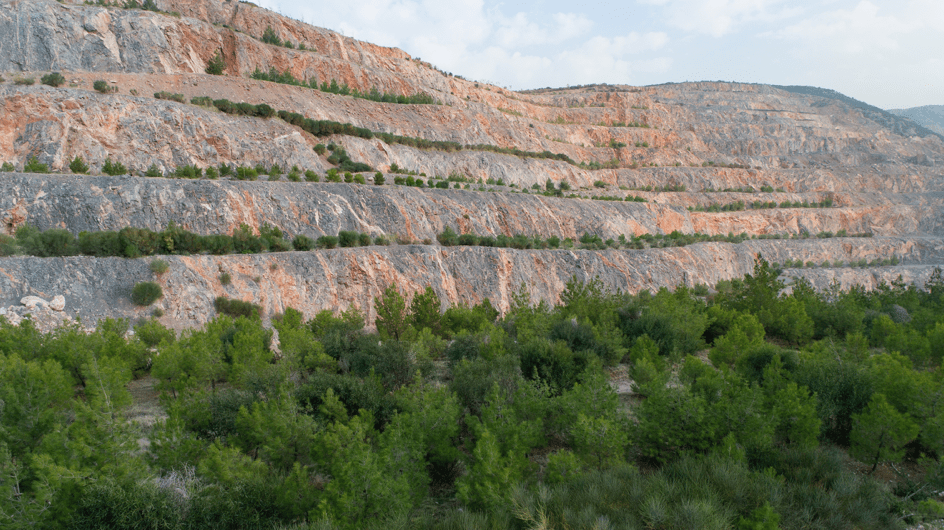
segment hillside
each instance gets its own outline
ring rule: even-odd
[[[944,105],[929,105],[905,109],[890,109],[889,112],[898,116],[906,117],[923,126],[939,134],[944,135]]]
[[[414,292],[429,283],[445,301],[476,303],[487,297],[501,310],[509,308],[510,294],[524,281],[534,300],[557,302],[566,278],[600,275],[610,287],[631,292],[685,283],[712,283],[747,273],[757,253],[778,263],[831,264],[830,272],[846,282],[924,273],[940,263],[944,223],[944,142],[939,136],[878,109],[821,89],[707,82],[642,87],[601,85],[517,93],[442,72],[400,50],[377,46],[292,20],[241,1],[157,1],[158,11],[87,5],[74,2],[0,0],[0,160],[19,172],[34,158],[47,172],[3,173],[0,211],[6,235],[25,225],[81,231],[118,230],[127,226],[160,230],[172,222],[201,235],[230,234],[243,223],[256,231],[265,224],[313,238],[354,230],[395,244],[354,249],[317,249],[289,255],[182,257],[171,260],[176,274],[155,278],[164,285],[164,324],[179,328],[205,323],[214,313],[210,292],[222,292],[210,269],[245,270],[246,279],[225,287],[228,296],[262,304],[267,317],[291,305],[312,312],[356,306],[373,315],[372,300],[392,281]],[[87,318],[147,315],[152,310],[132,307],[127,296],[135,282],[148,279],[145,259],[66,258],[67,267],[26,266],[41,258],[1,257],[0,305],[16,305],[24,295],[67,295],[66,314]],[[447,249],[436,241],[446,227],[460,234],[556,237],[576,242],[571,248]],[[631,248],[618,239],[673,233],[715,235],[742,234],[748,242],[697,243],[683,249]],[[372,170],[358,173],[366,184],[324,182],[340,163],[318,147],[333,144]],[[171,179],[222,167],[262,169],[255,183],[232,178]],[[354,125],[348,134],[311,131],[312,119]],[[259,260],[291,261],[277,275],[253,268]],[[849,269],[849,262],[880,262],[895,257],[902,265]],[[78,156],[90,165],[89,175],[71,175],[69,165]],[[41,76],[60,71],[66,82],[58,87],[42,85]],[[225,65],[221,76],[204,73],[218,51]],[[825,269],[788,267],[787,274],[820,277]],[[585,234],[599,236],[606,250],[576,243]],[[106,161],[124,164],[124,175],[102,175]],[[260,40],[270,27],[280,46]],[[395,184],[407,176],[424,188]],[[255,106],[266,104],[272,112],[256,116]],[[252,105],[246,112],[219,100]],[[393,104],[398,97],[430,104]],[[382,186],[372,184],[378,171],[386,178]],[[318,288],[299,289],[316,276]],[[869,239],[832,236],[869,234]]]
[[[0,1],[0,529],[336,530],[659,529],[908,530],[944,528],[944,138],[928,124],[816,87],[707,82],[638,86],[595,85],[516,92],[443,72],[403,51],[362,42],[236,0]]]

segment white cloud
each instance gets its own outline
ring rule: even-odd
[[[805,42],[830,42],[830,49],[854,54],[869,51],[899,49],[899,38],[917,29],[923,24],[920,20],[909,20],[890,15],[880,14],[879,7],[867,0],[863,0],[850,10],[841,9],[819,14],[787,27],[779,31],[769,32],[765,34],[776,38]]]
[[[667,58],[637,58],[638,54],[658,50],[666,46],[670,38],[664,32],[628,33],[615,37],[592,36],[596,24],[586,14],[570,12],[531,13],[522,11],[507,16],[498,5],[487,7],[482,0],[348,0],[326,9],[317,9],[311,5],[293,2],[287,11],[316,25],[341,31],[346,35],[373,43],[398,47],[443,69],[474,79],[491,81],[520,88],[557,83],[561,85],[595,82],[632,82],[632,72],[663,70],[672,62]],[[273,7],[273,0],[260,0],[264,7]]]
[[[295,0],[255,0],[267,7],[276,7],[294,17],[373,43],[396,47],[464,77],[519,88],[572,85],[599,82],[641,84],[701,79],[732,79],[783,84],[806,84],[835,89],[878,106],[900,107],[944,103],[944,71],[938,50],[944,49],[944,0],[639,0],[619,3],[593,1],[577,4],[556,0],[530,0],[526,3],[502,3],[498,0],[347,0],[329,6]]]
[[[802,12],[802,8],[797,7],[786,0],[638,0],[639,3],[663,7],[667,21],[673,26],[685,31],[709,35],[715,37],[721,37],[751,23],[776,21],[795,16]]]
[[[944,48],[944,4],[938,0],[912,0],[904,4],[892,4],[878,0],[852,0],[839,7],[813,14],[782,29],[760,33],[759,37],[768,42],[778,44],[784,66],[792,62],[794,83],[826,86],[878,106],[889,108],[944,103],[944,71],[935,51]]]
[[[494,27],[494,40],[504,48],[515,48],[563,42],[585,34],[593,27],[593,22],[584,15],[571,13],[556,13],[551,16],[553,24],[540,24],[530,19],[527,13],[520,12],[510,18],[506,17],[498,10],[492,10],[489,14]]]

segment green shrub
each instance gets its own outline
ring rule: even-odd
[[[66,79],[58,72],[52,72],[52,73],[45,75],[40,79],[42,84],[54,87],[58,87],[65,83]]]
[[[29,160],[24,167],[24,172],[29,173],[48,173],[49,171],[47,164],[39,162],[37,158],[34,156],[29,159]]]
[[[209,61],[205,70],[206,74],[217,75],[222,75],[226,66],[225,60],[222,55],[222,50],[218,50],[214,57]]]
[[[107,82],[103,80],[96,80],[93,84],[93,88],[97,91],[104,94],[110,93],[112,90],[111,86]]]
[[[219,172],[217,168],[213,166],[210,166],[205,169],[205,176],[209,179],[217,179],[219,175]]]
[[[239,180],[248,180],[253,181],[257,179],[258,173],[255,169],[241,166],[236,171],[236,178]]]
[[[42,257],[57,257],[75,255],[77,251],[75,238],[70,231],[62,229],[51,229],[41,232],[30,225],[22,225],[16,232],[16,239],[27,254]]]
[[[305,180],[309,182],[318,182],[320,181],[320,177],[318,174],[311,170],[306,170],[304,174],[305,176]]]
[[[458,236],[455,232],[451,227],[447,226],[442,233],[437,235],[437,241],[444,246],[454,246],[458,244]]]
[[[161,177],[164,176],[156,164],[151,164],[144,174],[144,176],[149,177]]]
[[[337,247],[339,241],[339,237],[326,235],[319,237],[316,241],[316,245],[320,248],[329,249],[333,249]]]
[[[91,232],[82,231],[78,237],[78,249],[81,254],[90,256],[103,257],[119,256],[123,255],[123,250],[119,233],[113,231]]]
[[[143,306],[147,306],[152,304],[163,296],[162,289],[160,285],[155,282],[139,282],[134,287],[131,294],[131,299],[136,305]]]
[[[293,248],[298,251],[309,251],[315,248],[316,242],[311,238],[303,234],[299,234],[293,239],[292,244]]]
[[[366,182],[364,176],[360,174],[358,174],[353,176],[353,182],[357,184],[366,184]]]
[[[226,286],[231,284],[232,280],[231,276],[228,272],[224,272],[219,275],[219,280],[221,284],[222,285]]]
[[[11,256],[17,254],[20,249],[15,238],[4,234],[0,234],[0,256]]]
[[[253,319],[259,319],[261,314],[261,308],[259,305],[244,301],[229,299],[225,297],[217,297],[214,302],[214,306],[217,312],[223,314],[236,318],[241,316]]]
[[[14,83],[15,85],[26,86],[30,86],[34,84],[35,83],[35,79],[31,77],[27,78],[16,78],[14,79]]]
[[[196,97],[191,98],[190,103],[194,105],[209,107],[213,107],[213,101],[210,97],[204,96]]]
[[[338,235],[339,245],[342,247],[355,247],[359,245],[359,234],[354,231],[340,231]]]
[[[81,156],[76,156],[69,164],[70,171],[75,174],[87,174],[89,170],[89,167]]]
[[[282,45],[282,41],[277,35],[271,26],[267,26],[260,40],[265,43],[280,46]]]
[[[112,176],[116,176],[128,174],[128,170],[122,163],[118,162],[113,162],[109,159],[107,159],[102,167],[102,172],[108,175]]]
[[[155,319],[150,319],[134,326],[135,336],[149,347],[153,347],[157,346],[163,342],[170,343],[176,341],[176,333],[172,330],[167,328],[162,325]],[[154,312],[155,314],[161,310],[155,308]]]
[[[379,171],[375,173],[373,181],[375,185],[382,185],[385,183],[385,179],[383,173]]]
[[[158,99],[167,100],[173,101],[181,103],[185,103],[186,99],[183,94],[166,92],[167,91],[162,91],[154,94],[154,98]]]
[[[0,167],[0,172],[11,172],[15,171],[15,168],[12,163],[8,162],[4,162]]]
[[[111,528],[178,528],[184,524],[185,516],[175,491],[169,488],[161,488],[151,481],[145,481],[138,483],[107,478],[93,483],[77,498],[74,513],[71,517],[70,526],[76,529]]]
[[[319,155],[324,156],[327,150],[325,145],[321,143],[320,143],[315,146],[314,146],[313,150]]]
[[[165,260],[157,259],[150,262],[149,267],[152,272],[159,275],[166,273],[170,269],[168,264]]]

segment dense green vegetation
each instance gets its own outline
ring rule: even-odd
[[[443,308],[430,287],[407,298],[392,285],[375,299],[377,332],[368,331],[359,310],[304,316],[291,308],[271,319],[279,337],[278,355],[254,305],[218,298],[216,307],[227,314],[179,337],[153,320],[138,323],[130,337],[126,321],[105,320],[90,334],[74,326],[43,335],[27,320],[18,327],[0,321],[0,519],[11,528],[462,528],[778,528],[879,529],[940,517],[944,508],[935,493],[944,487],[944,371],[944,279],[939,270],[922,289],[896,282],[873,291],[829,289],[819,293],[800,280],[787,296],[773,269],[760,260],[751,276],[717,285],[716,295],[686,288],[631,295],[606,292],[597,281],[569,283],[558,307],[534,303],[522,288],[503,317],[487,302]],[[149,422],[132,423],[130,381],[149,375],[157,380],[161,407]],[[628,368],[635,394],[619,397],[607,381],[619,363]]]
[[[291,239],[279,228],[263,223],[257,236],[247,224],[241,224],[232,234],[202,235],[191,232],[172,222],[164,230],[157,232],[141,228],[127,227],[117,231],[80,232],[77,237],[65,229],[39,230],[29,225],[20,226],[13,237],[0,234],[0,256],[27,255],[42,257],[56,257],[82,255],[101,257],[134,257],[177,254],[251,254],[267,252],[297,251],[390,244],[383,234],[372,238],[369,234],[341,230],[337,236],[324,235],[316,239],[300,234]],[[680,247],[698,243],[713,242],[739,243],[751,239],[787,238],[791,236],[732,234],[684,234],[677,231],[667,234],[620,235],[617,239],[604,240],[598,234],[586,233],[576,240],[554,236],[546,238],[522,234],[489,236],[479,236],[471,233],[457,234],[450,226],[435,238],[444,246],[475,246],[523,249],[572,249],[601,250],[609,248],[639,249]],[[882,260],[851,262],[849,266],[879,266],[898,265],[899,259],[895,256]],[[849,237],[845,230],[835,234],[830,232],[794,234],[793,238],[816,238]],[[785,267],[813,267],[815,263],[799,260],[784,262]],[[335,170],[329,170],[328,182],[341,182],[342,176]],[[824,262],[823,267],[842,267],[842,262]],[[355,176],[346,172],[344,179],[353,182]],[[853,234],[851,237],[870,237],[872,234]]]
[[[811,203],[807,201],[785,201],[778,203],[774,201],[755,201],[746,203],[743,201],[737,201],[725,204],[714,203],[707,205],[697,205],[693,207],[688,207],[688,211],[709,212],[734,211],[742,211],[749,208],[754,209],[793,208],[830,208],[834,205],[832,199],[827,198],[822,201]]]
[[[576,248],[591,250],[600,250],[608,248],[619,248],[638,249],[681,247],[698,243],[715,242],[739,243],[752,239],[791,239],[790,235],[777,235],[719,234],[714,235],[698,233],[686,234],[676,231],[666,234],[646,234],[627,236],[621,235],[616,239],[603,240],[598,234],[585,233],[576,241],[570,238],[530,236],[524,234],[488,236],[480,236],[470,233],[458,234],[450,227],[448,227],[436,237],[443,246],[478,246],[515,248],[519,249]],[[844,229],[837,233],[823,232],[813,235],[805,232],[793,235],[793,239],[846,237],[871,237],[871,234],[847,234]],[[887,262],[879,260],[873,265],[897,265],[900,261],[895,257]],[[796,267],[803,267],[805,262],[799,261]],[[792,261],[784,266],[793,266]]]
[[[82,255],[101,257],[120,257],[135,258],[143,256],[179,254],[250,254],[296,250],[304,251],[316,248],[353,247],[387,243],[381,235],[372,239],[369,235],[350,231],[340,231],[338,236],[322,236],[314,240],[300,233],[290,241],[279,228],[263,223],[257,236],[247,224],[242,224],[230,235],[201,235],[186,230],[172,222],[167,228],[159,232],[141,228],[127,227],[117,231],[80,232],[77,237],[66,229],[52,229],[41,231],[29,225],[24,225],[18,228],[14,237],[0,235],[0,256],[27,255],[42,257],[56,257]],[[155,272],[159,274],[166,271],[166,267]]]

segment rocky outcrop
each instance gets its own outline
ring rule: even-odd
[[[597,277],[608,289],[629,292],[685,284],[714,284],[721,280],[740,277],[752,270],[757,254],[771,261],[843,259],[847,261],[884,258],[895,253],[915,262],[926,252],[941,252],[941,248],[923,249],[911,242],[899,240],[834,240],[807,242],[748,242],[741,244],[707,243],[678,248],[635,251],[529,250],[414,245],[234,256],[164,256],[170,271],[157,277],[149,270],[149,259],[71,257],[67,258],[0,258],[0,305],[27,295],[47,296],[51,293],[64,293],[71,301],[65,313],[91,323],[105,317],[150,317],[155,307],[163,310],[162,322],[178,329],[200,325],[214,316],[213,301],[219,295],[261,304],[266,319],[290,306],[310,317],[322,309],[342,310],[353,305],[366,313],[369,323],[374,321],[373,299],[392,283],[409,296],[430,284],[445,303],[476,303],[486,297],[501,310],[508,310],[512,294],[524,286],[533,301],[544,300],[555,303],[572,277],[585,281]],[[799,269],[790,273],[812,277],[817,285],[825,287],[834,276],[846,283],[862,279],[870,283],[903,275],[922,282],[934,268],[928,264],[875,270],[864,269]],[[130,303],[131,288],[140,281],[159,281],[165,296],[152,307],[140,308]],[[232,276],[231,284],[223,286],[218,278],[225,271]]]
[[[243,222],[256,230],[265,222],[293,235],[336,235],[341,229],[410,240],[435,239],[448,225],[458,233],[555,236],[576,239],[588,232],[606,239],[637,235],[678,232],[711,234],[746,233],[752,235],[834,232],[865,233],[888,236],[919,234],[944,235],[944,196],[896,197],[906,205],[859,199],[860,205],[831,208],[784,208],[712,213],[691,212],[682,206],[663,204],[665,193],[649,203],[605,201],[549,197],[519,193],[502,193],[334,183],[221,181],[124,177],[102,177],[8,174],[0,182],[0,211],[5,223],[1,230],[9,235],[26,222],[41,229],[65,228],[73,232],[120,229],[129,226],[160,230],[173,222],[200,234],[229,234]],[[712,194],[699,194],[689,202],[709,202]],[[774,194],[759,196],[758,200],[784,200]]]
[[[280,120],[242,119],[185,105],[149,98],[109,96],[93,93],[41,87],[29,90],[0,87],[0,160],[15,160],[22,164],[32,156],[55,169],[68,171],[68,164],[76,156],[82,156],[96,171],[108,159],[122,163],[140,173],[154,164],[163,172],[172,172],[176,167],[198,163],[202,168],[209,164],[253,165],[257,163],[293,165],[324,171],[326,163],[312,151],[313,139]]]
[[[487,296],[503,309],[522,282],[536,300],[556,301],[568,278],[599,276],[608,287],[628,291],[731,279],[750,271],[757,254],[775,262],[832,263],[833,268],[788,270],[823,288],[833,280],[874,285],[895,275],[920,282],[944,257],[944,142],[935,134],[919,134],[867,106],[815,90],[792,92],[761,84],[689,83],[642,87],[604,85],[517,93],[448,75],[398,49],[372,45],[272,13],[247,2],[224,0],[158,0],[159,12],[86,5],[76,0],[0,1],[0,160],[21,168],[32,157],[63,174],[76,155],[88,161],[93,176],[4,174],[0,180],[0,222],[6,235],[25,223],[75,232],[136,226],[159,230],[172,221],[198,233],[229,233],[243,222],[256,229],[266,222],[289,233],[316,236],[347,230],[394,236],[402,241],[432,240],[447,226],[461,233],[578,237],[587,232],[604,238],[670,232],[778,236],[826,232],[870,233],[876,238],[776,239],[637,251],[512,250],[408,245],[248,256],[170,256],[172,274],[162,275],[164,321],[177,328],[198,325],[212,316],[212,299],[222,294],[260,303],[268,316],[292,305],[306,312],[360,306],[372,317],[371,300],[392,282],[410,292],[428,284],[449,302],[475,302]],[[21,297],[65,295],[35,309],[52,315],[81,316],[86,323],[107,316],[144,316],[152,311],[131,306],[128,295],[134,282],[153,279],[146,260],[0,257],[0,298],[22,319]],[[137,176],[152,165],[167,173],[180,166],[277,165],[324,173],[334,166],[312,149],[317,143],[342,145],[353,158],[387,174],[393,165],[432,177],[457,177],[473,189],[423,190],[402,187],[278,182],[195,181],[96,176],[106,160],[121,162]],[[276,118],[234,117],[206,107],[151,98],[159,91],[257,104],[398,135],[481,147],[455,150],[419,149],[374,138],[315,137]],[[248,79],[250,72],[271,67],[305,81],[336,81],[358,90],[431,95],[439,105],[397,105],[326,93],[310,88]],[[694,210],[713,204],[826,202],[833,208],[775,208],[707,213]],[[522,192],[565,183],[582,196],[643,197],[648,203],[546,197]],[[59,88],[13,84],[10,78],[37,77],[52,70],[62,71],[68,82]],[[566,154],[573,162],[496,153],[480,146]],[[895,256],[905,265],[870,269],[834,268],[840,262],[881,260]],[[208,60],[220,51],[226,64],[223,76],[204,75]],[[294,48],[266,44],[257,39],[270,27]],[[224,269],[238,279],[224,288],[216,279]],[[113,87],[106,95],[91,90],[98,79]]]

